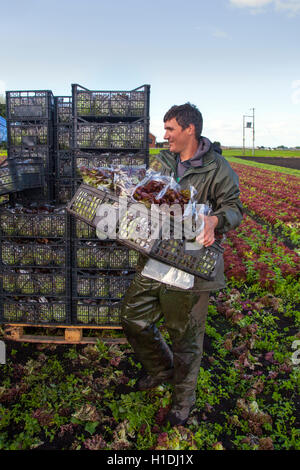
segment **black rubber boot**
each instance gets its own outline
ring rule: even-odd
[[[147,376],[143,377],[138,381],[137,386],[138,390],[142,391],[154,388],[159,385],[166,382],[172,383],[173,376],[174,372],[172,368],[170,371],[167,371],[159,374],[155,376],[149,375],[145,375]]]
[[[171,426],[180,426],[178,425],[184,426],[187,421],[192,407],[188,405],[179,407],[178,404],[176,408],[176,406],[172,407],[166,416],[165,421],[166,425],[169,422]]]

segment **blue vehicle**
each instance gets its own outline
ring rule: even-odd
[[[0,143],[6,141],[7,141],[7,131],[6,120],[2,117],[0,115]]]

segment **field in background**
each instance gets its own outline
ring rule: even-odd
[[[226,156],[226,159],[231,163],[236,163],[249,166],[252,167],[256,167],[260,169],[270,170],[270,171],[283,173],[300,177],[300,171],[296,169],[292,169],[271,164],[263,163],[241,159],[236,157],[230,156]]]
[[[258,157],[264,157],[262,156],[269,157],[300,157],[300,150],[272,150],[274,151],[268,150],[255,150],[255,156]],[[243,149],[226,149],[221,153],[225,156],[242,156],[243,154]],[[162,149],[158,148],[151,148],[150,150],[150,154],[154,155],[159,153]],[[245,156],[252,156],[252,150],[246,150],[245,152]]]
[[[279,172],[296,176],[300,177],[300,172],[299,170],[282,167],[265,163],[260,163],[253,161],[249,160],[245,160],[237,158],[238,156],[242,156],[242,149],[238,150],[234,149],[232,150],[223,150],[222,154],[229,162],[234,163],[240,163],[244,165],[253,166],[263,169]],[[262,150],[255,150],[255,157],[290,157],[300,158],[300,151],[288,151],[276,150],[272,151]],[[159,154],[162,149],[158,148],[150,148],[150,155],[155,155]],[[252,156],[252,151],[247,151],[245,156]]]
[[[277,149],[279,150],[256,149],[255,152],[255,156],[258,157],[300,157],[300,149],[298,150],[283,150]],[[240,149],[224,149],[223,151],[223,155],[227,157],[228,156],[242,156],[243,154],[243,150],[242,148]],[[245,152],[245,156],[252,156],[252,150],[247,149]]]

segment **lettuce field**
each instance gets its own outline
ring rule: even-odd
[[[7,364],[0,364],[0,449],[103,450],[300,450],[299,421],[299,374],[300,352],[299,314],[300,292],[299,274],[300,214],[299,192],[300,180],[298,176],[231,162],[240,179],[241,199],[245,208],[244,220],[237,230],[230,232],[224,242],[227,288],[211,295],[204,345],[204,353],[197,386],[197,402],[186,425],[172,428],[163,421],[170,405],[172,386],[165,384],[146,392],[136,391],[136,381],[144,372],[128,344],[107,344],[100,340],[94,345],[61,345],[6,342]],[[123,337],[122,332],[110,331],[113,338]],[[168,342],[168,335],[162,322],[160,329]]]

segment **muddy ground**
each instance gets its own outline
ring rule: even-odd
[[[256,157],[240,156],[236,156],[236,158],[252,161],[279,166],[287,168],[300,170],[300,157]]]

